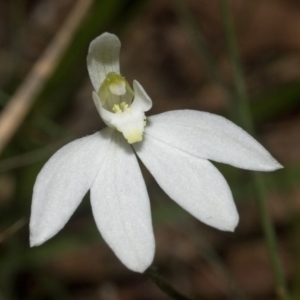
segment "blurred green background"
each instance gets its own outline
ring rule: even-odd
[[[227,92],[233,88],[233,70],[229,60],[218,1],[196,0],[94,0],[57,66],[36,99],[27,116],[1,154],[0,167],[0,300],[25,299],[128,300],[169,299],[145,275],[132,272],[122,265],[101,238],[92,216],[88,195],[62,231],[42,246],[30,249],[28,228],[32,191],[36,176],[52,153],[71,140],[96,132],[105,126],[94,107],[91,96],[92,88],[86,69],[86,56],[90,41],[105,31],[117,34],[122,41],[121,60],[121,71],[130,83],[137,78],[154,102],[150,115],[176,109],[195,109],[223,115],[239,124],[235,101]],[[300,299],[300,188],[300,2],[295,0],[235,0],[230,2],[257,138],[286,167],[278,172],[263,174],[267,187],[267,201],[269,210],[277,232],[283,269],[293,299]],[[240,223],[235,233],[220,232],[200,223],[170,200],[158,186],[147,170],[143,170],[150,196],[157,247],[154,263],[159,273],[181,292],[193,299],[276,299],[273,278],[250,178],[250,172],[223,165],[217,164],[231,187],[240,215]],[[77,1],[67,0],[0,0],[0,107],[5,107],[36,62],[60,30]]]

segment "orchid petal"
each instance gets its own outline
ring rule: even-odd
[[[111,123],[112,123],[112,119],[113,119],[115,114],[109,111],[102,107],[99,96],[98,95],[94,90],[92,94],[93,101],[100,116],[106,125],[110,127],[115,128]]]
[[[278,169],[282,167],[270,154],[267,150],[244,130],[225,118],[209,113],[190,110],[180,110],[178,111],[172,111],[149,117],[148,120],[148,125],[145,129],[144,134],[152,137],[173,147],[200,158],[204,158],[231,165],[239,168],[262,171],[270,171]]]
[[[106,129],[92,135],[76,140],[68,144],[55,153],[44,166],[38,176],[34,187],[32,207],[30,223],[30,242],[31,246],[36,246],[41,244],[56,234],[65,224],[73,213],[92,184],[98,172],[99,167],[105,157],[111,137],[112,129]]]
[[[154,255],[155,245],[152,227],[151,215],[149,199],[145,185],[136,157],[128,144],[120,133],[116,132],[113,141],[91,189],[91,201],[93,213],[99,230],[105,240],[112,249],[118,258],[130,269],[138,272],[142,272],[151,264]]]
[[[108,33],[103,33],[103,34],[94,39],[90,44],[87,59],[87,65],[90,78],[92,82],[94,88],[96,92],[98,92],[103,81],[108,73],[113,72],[120,74],[119,59],[119,54],[121,45],[120,41],[116,35]]]
[[[224,178],[218,170],[207,160],[201,159],[182,151],[172,147],[147,135],[141,143],[134,144],[133,146],[137,154],[161,187],[169,196],[173,200],[198,219],[206,224],[221,230],[228,231],[233,231],[237,224],[239,219],[229,186]]]
[[[134,80],[133,84],[134,94],[134,99],[132,105],[129,107],[133,110],[137,110],[145,112],[146,111],[150,110],[152,106],[152,102],[150,98],[142,86],[138,81]]]

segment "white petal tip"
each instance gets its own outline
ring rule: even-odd
[[[43,242],[41,241],[36,240],[38,239],[34,239],[30,238],[30,247],[33,247],[41,245]]]
[[[260,170],[262,171],[266,171],[266,172],[270,171],[274,171],[284,168],[280,163],[273,158],[272,157],[272,161],[271,161]]]
[[[135,272],[142,273],[143,273],[149,268],[153,261],[153,255],[152,258],[149,260],[133,264],[125,264],[126,267]]]
[[[30,247],[40,246],[41,245],[51,238],[54,235],[49,233],[43,232],[39,234],[38,234],[35,232],[34,234],[33,231],[31,231],[30,236]]]
[[[143,273],[149,268],[153,261],[155,253],[155,245],[154,238],[152,242],[150,245],[143,244],[147,247],[144,247],[143,252],[142,252],[138,255],[131,256],[130,258],[123,259],[118,255],[117,254],[118,257],[125,266],[132,271],[140,273]]]
[[[155,252],[155,245],[154,238],[150,246],[149,244],[148,244],[139,255],[135,255],[124,259],[117,255],[118,257],[125,266],[129,269],[135,272],[142,273],[143,273],[149,268],[153,261]]]
[[[39,246],[45,242],[46,240],[47,239],[42,239],[34,238],[30,237],[30,247],[34,247]]]
[[[238,221],[235,223],[230,227],[225,231],[234,232],[238,224]]]
[[[39,245],[35,243],[30,241],[30,246],[31,248]]]
[[[280,164],[280,163],[276,161],[276,163],[274,167],[274,171],[277,170],[285,168],[284,167],[284,166]]]
[[[229,230],[227,231],[234,232],[239,223],[239,216],[238,213],[232,222],[231,226],[227,229]]]
[[[142,273],[144,273],[146,270],[151,264],[148,265],[148,264],[145,266],[138,266],[134,268],[128,268],[135,272]]]
[[[216,228],[223,231],[234,232],[235,230],[238,225],[239,221],[239,215],[237,214],[232,216],[231,216],[226,220],[223,219],[223,221],[221,225],[220,223],[218,227],[217,225]]]

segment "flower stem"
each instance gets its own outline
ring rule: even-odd
[[[231,16],[227,0],[219,0],[219,4],[221,9],[222,19],[225,32],[225,36],[229,53],[229,54],[233,69],[233,74],[236,93],[235,103],[238,109],[238,113],[240,120],[240,125],[246,129],[249,133],[254,134],[254,127],[248,103],[248,96],[247,92],[244,78],[239,57],[238,48]]]
[[[178,292],[162,277],[158,274],[155,268],[156,267],[149,267],[145,272],[152,281],[156,284],[158,288],[166,294],[173,299],[178,300],[191,300]]]
[[[219,0],[219,4],[221,12],[229,54],[233,69],[234,80],[236,91],[236,104],[239,112],[240,124],[249,132],[253,134],[254,130],[253,121],[250,112],[248,101],[248,96],[242,69],[239,57],[237,43],[235,35],[233,23],[228,3],[228,0]],[[280,262],[278,246],[274,227],[270,216],[268,210],[266,199],[266,191],[263,178],[259,173],[254,173],[253,178],[253,182],[255,189],[259,212],[265,236],[267,247],[276,285],[276,290],[278,298],[282,300],[286,300],[289,299],[286,287],[285,279]]]

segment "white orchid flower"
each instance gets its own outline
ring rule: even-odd
[[[30,228],[30,246],[37,246],[49,239],[62,229],[79,204],[86,193],[90,190],[92,210],[97,226],[103,237],[119,259],[131,270],[142,272],[152,263],[155,247],[148,194],[139,166],[136,155],[140,158],[162,188],[172,199],[195,217],[204,223],[221,230],[233,231],[237,225],[239,217],[227,182],[218,170],[212,165],[211,160],[250,170],[272,171],[282,167],[262,146],[242,129],[226,119],[210,113],[188,110],[172,111],[149,117],[146,124],[145,114],[152,106],[151,100],[139,83],[134,81],[132,90],[127,81],[120,75],[119,62],[120,41],[114,34],[104,33],[91,42],[87,59],[89,74],[94,87],[93,98],[98,111],[108,128],[89,136],[71,142],[55,153],[45,165],[39,174],[34,187]]]

